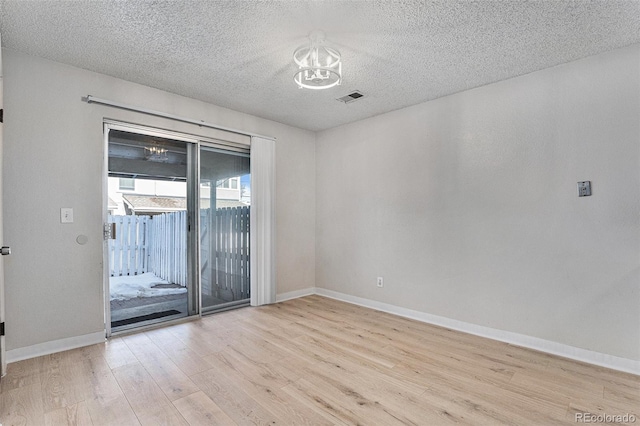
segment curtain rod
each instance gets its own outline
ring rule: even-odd
[[[95,97],[91,95],[88,95],[80,99],[90,104],[94,103],[145,114],[169,119],[186,123],[193,124],[200,126],[242,135],[253,137],[258,137],[276,141],[275,137],[268,136],[242,131],[235,129],[212,124],[197,120],[182,117],[154,110],[134,106]]]

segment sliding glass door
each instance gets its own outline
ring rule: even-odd
[[[231,150],[201,145],[199,153],[199,227],[201,302],[203,313],[249,304],[250,274],[249,232],[250,212],[250,160],[248,151],[239,149]]]
[[[250,270],[249,227],[251,210],[250,163],[249,146],[231,142],[208,140],[189,135],[118,122],[105,122],[106,160],[105,197],[108,201],[105,214],[105,314],[108,334],[193,315],[247,305],[250,301]]]
[[[195,144],[158,135],[141,133],[110,127],[108,134],[108,210],[107,223],[111,234],[107,244],[108,254],[109,321],[112,331],[120,331],[196,314],[197,300],[192,270],[193,252],[189,247],[193,238],[190,234],[191,213],[195,205],[190,175],[195,151]]]

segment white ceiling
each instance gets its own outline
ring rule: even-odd
[[[564,1],[237,1],[1,1],[0,5],[0,30],[4,47],[150,86],[305,129],[321,130],[613,49],[640,42],[640,0]],[[317,28],[324,30],[330,43],[343,55],[343,85],[322,91],[298,89],[292,79],[296,69],[292,61],[293,50],[305,43],[307,34]],[[366,97],[349,104],[339,103],[336,98],[360,90]],[[109,93],[92,93],[100,97],[109,97]]]

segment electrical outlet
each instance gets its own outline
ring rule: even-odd
[[[377,287],[383,287],[384,285],[383,281],[383,277],[377,277]]]

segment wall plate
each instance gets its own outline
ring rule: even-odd
[[[73,218],[73,208],[61,208],[60,211],[60,217],[61,223],[73,223],[74,219]]]
[[[577,183],[578,192],[578,196],[581,197],[587,196],[591,196],[591,182],[589,181],[583,181]]]

